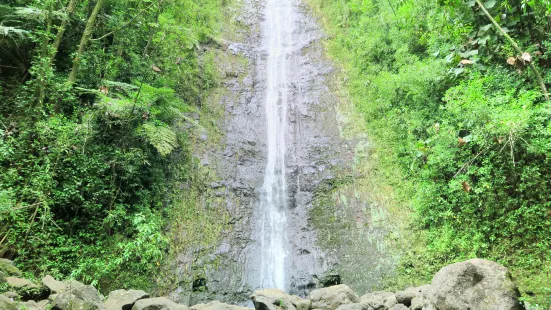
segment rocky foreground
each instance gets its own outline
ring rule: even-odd
[[[414,310],[510,310],[525,309],[519,301],[520,294],[507,269],[498,263],[480,259],[474,259],[443,267],[434,277],[431,284],[410,288],[397,292],[371,292],[360,297],[346,285],[337,285],[323,288],[312,291],[306,300],[276,289],[267,289],[255,291],[251,298],[256,310]],[[0,260],[0,288],[8,287],[9,291],[0,295],[0,310],[187,310],[251,310],[248,308],[221,303],[217,301],[191,306],[177,304],[164,297],[152,297],[144,291],[134,290],[117,290],[112,292],[104,299],[93,286],[74,281],[60,282],[49,276],[44,277],[39,285],[21,277],[21,273],[9,260]]]

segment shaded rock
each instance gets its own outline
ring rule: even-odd
[[[374,309],[389,309],[393,307],[397,302],[396,298],[394,293],[389,292],[375,291],[377,292],[368,293],[364,295],[360,299],[360,303],[365,303]]]
[[[395,296],[397,300],[398,303],[403,304],[408,307],[411,305],[411,301],[416,297],[424,297],[424,292],[425,292],[429,289],[430,285],[422,285],[424,286],[416,287],[410,287],[406,289],[403,291],[396,292]]]
[[[297,296],[287,294],[279,289],[264,289],[255,291],[251,298],[253,302],[254,306],[256,310],[279,310],[277,309],[296,310],[300,306],[301,308],[306,310],[310,308],[310,302],[301,298]]]
[[[348,304],[357,303],[361,300],[359,298],[347,285],[338,285],[324,288],[315,290],[310,293],[309,298],[312,302],[312,309],[325,309],[334,310],[340,306],[344,304]]]
[[[127,290],[122,289],[116,290],[111,292],[106,300],[104,305],[106,310],[131,310],[135,302],[140,299],[149,298],[150,296],[149,294],[143,291],[139,290]]]
[[[131,310],[188,310],[187,306],[177,304],[170,300],[164,297],[156,297],[158,298],[139,299],[134,305]]]
[[[520,295],[517,286],[513,283],[512,278],[508,270],[503,266],[495,262],[481,259],[473,259],[467,261],[453,264],[442,268],[433,278],[431,286],[427,293],[429,303],[433,305],[440,310],[462,310],[466,309],[487,310],[518,310],[523,308],[518,300]]]
[[[64,292],[57,295],[57,296],[52,303],[52,310],[103,310],[104,308],[101,297],[98,292],[93,286],[87,285],[80,283],[82,285],[71,285],[71,288]],[[78,283],[80,282],[74,281]]]
[[[406,310],[410,309],[406,306],[402,304],[397,304],[395,305],[391,308],[389,309],[394,310]]]
[[[67,289],[66,285],[63,282],[55,280],[52,276],[48,275],[43,278],[42,279],[41,283],[53,293],[59,293],[63,292]]]
[[[17,309],[15,302],[11,299],[9,298],[4,295],[0,295],[0,309],[5,310],[17,310]]]
[[[190,306],[190,310],[252,310],[252,308],[241,307],[239,306],[222,303],[218,301],[212,301],[212,302],[205,304],[198,304],[191,307]]]
[[[416,297],[411,300],[411,304],[409,309],[412,310],[422,310],[425,304],[425,302],[422,298],[418,297]]]

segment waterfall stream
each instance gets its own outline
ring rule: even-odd
[[[286,212],[287,204],[286,163],[285,165],[288,98],[288,65],[287,61],[290,56],[290,48],[292,43],[293,13],[293,5],[292,0],[268,0],[266,7],[266,18],[264,22],[264,39],[266,43],[268,56],[266,68],[266,96],[265,101],[267,136],[267,162],[262,190],[261,205],[263,215],[261,221],[261,252],[260,281],[262,287],[286,288],[285,270],[286,258]]]

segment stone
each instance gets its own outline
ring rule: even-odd
[[[389,309],[393,307],[397,302],[396,298],[394,293],[389,292],[375,291],[377,292],[368,293],[360,297],[360,302],[368,304],[371,308],[376,309]]]
[[[92,286],[79,283],[82,285],[73,285],[69,286],[68,290],[62,293],[58,294],[52,303],[52,310],[104,310],[103,302],[97,290]]]
[[[315,290],[309,294],[309,298],[312,302],[312,308],[314,309],[333,310],[337,309],[340,305],[346,304],[359,303],[360,299],[348,286],[342,284],[340,285],[332,286]]]
[[[13,277],[7,277],[6,280],[8,287],[12,288],[20,297],[20,299],[24,301],[33,300],[41,300],[47,298],[49,291],[45,287],[39,286],[35,284],[29,280],[21,278]]]
[[[425,304],[425,302],[422,298],[418,297],[416,297],[411,300],[411,304],[409,309],[412,310],[422,310]]]
[[[44,286],[49,289],[51,293],[59,293],[64,292],[67,288],[65,284],[63,282],[55,280],[52,276],[48,275],[44,277],[43,277],[41,281]]]
[[[252,310],[252,308],[241,307],[239,306],[222,303],[218,301],[212,301],[212,302],[205,304],[198,304],[191,307],[190,306],[190,310]]]
[[[416,287],[410,287],[406,289],[403,291],[396,292],[395,296],[397,301],[397,303],[403,304],[408,307],[411,305],[411,301],[416,297],[424,297],[424,292],[425,292],[429,289],[430,285],[422,285],[424,286]]]
[[[143,291],[139,290],[129,290],[119,289],[121,290],[116,290],[109,293],[108,297],[104,304],[106,310],[131,310],[135,302],[140,299],[149,298],[150,296],[149,294]]]
[[[31,300],[26,302],[18,304],[18,309],[23,310],[44,310],[48,309],[48,302],[49,301],[45,300],[38,302]]]
[[[406,306],[402,304],[397,304],[395,305],[391,308],[389,309],[394,310],[408,310],[410,309]]]
[[[20,277],[22,274],[20,270],[14,265],[13,261],[6,259],[0,258],[0,274],[4,274],[6,276],[11,276]]]
[[[4,293],[3,294],[3,295],[12,300],[16,300],[19,299],[19,294],[16,293],[12,291],[8,291]]]
[[[429,303],[439,310],[462,310],[466,309],[487,310],[517,310],[524,309],[518,299],[520,295],[517,287],[512,280],[511,274],[505,267],[495,262],[482,259],[472,259],[467,261],[456,263],[442,268],[433,278],[430,288],[426,294]]]
[[[0,295],[0,309],[5,310],[17,310],[17,307],[14,301],[4,295]]]
[[[168,299],[164,297],[156,297],[158,298],[139,299],[134,305],[131,310],[188,310],[187,306],[177,304]]]
[[[6,280],[8,286],[13,288],[17,290],[25,288],[32,288],[37,287],[37,285],[30,281],[26,279],[14,277],[7,277]]]
[[[298,309],[299,304],[303,308],[310,309],[310,302],[303,299],[297,296],[287,294],[279,289],[264,289],[255,291],[251,297],[253,303],[256,310],[277,310],[279,309],[294,310]]]
[[[345,304],[341,305],[336,309],[339,310],[373,310],[372,306],[371,308],[367,303],[354,303],[352,304]]]

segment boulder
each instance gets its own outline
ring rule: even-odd
[[[92,286],[79,283],[82,285],[71,285],[65,292],[58,294],[52,303],[52,310],[103,310],[105,309],[103,305],[102,300],[97,290]]]
[[[6,291],[8,292],[4,292],[3,295],[8,298],[12,300],[16,300],[19,299],[19,294],[16,293],[12,291]]]
[[[312,308],[314,309],[333,310],[337,309],[340,305],[346,304],[359,303],[360,299],[348,286],[342,284],[340,285],[332,286],[315,290],[309,294],[309,298],[312,302]]]
[[[403,304],[408,307],[411,305],[412,300],[416,297],[418,297],[423,298],[425,293],[430,287],[430,285],[422,285],[424,286],[414,287],[410,287],[406,289],[403,291],[396,292],[395,296],[397,301],[397,303]]]
[[[218,301],[213,301],[207,304],[198,304],[191,307],[190,306],[190,310],[252,310],[252,308],[241,307],[239,306],[222,303]]]
[[[151,297],[150,295],[143,291],[139,290],[129,290],[119,289],[121,290],[116,290],[109,293],[108,297],[104,305],[106,310],[131,310],[135,302],[138,300]]]
[[[4,295],[0,295],[0,309],[5,310],[17,310],[17,307],[14,301]]]
[[[442,268],[433,278],[430,288],[426,294],[430,304],[441,310],[462,310],[466,309],[487,310],[517,310],[524,309],[518,299],[520,295],[517,286],[513,283],[511,275],[505,267],[495,262],[481,259],[473,259],[466,261],[453,264]]]
[[[377,292],[368,293],[360,297],[360,302],[365,303],[374,309],[389,309],[393,307],[397,302],[396,298],[394,293],[389,292],[375,291]]]
[[[132,308],[132,310],[188,310],[187,306],[177,304],[168,299],[164,297],[159,297],[155,298],[141,299],[136,302]]]
[[[418,297],[416,297],[411,300],[411,304],[409,309],[412,310],[422,310],[425,304],[425,302],[422,298]]]
[[[25,301],[32,300],[39,300],[47,298],[49,292],[45,287],[39,286],[35,284],[29,280],[21,278],[13,277],[8,277],[4,280],[6,280],[8,286],[12,289],[19,295],[21,300]]]
[[[11,276],[20,277],[22,274],[20,270],[14,265],[13,261],[1,258],[0,259],[0,278],[3,274],[3,277]]]
[[[402,304],[397,304],[395,305],[391,308],[389,309],[394,310],[408,310],[410,309],[406,306]]]
[[[293,310],[300,308],[304,310],[308,310],[310,307],[310,302],[299,297],[293,295],[289,295],[282,291],[278,289],[265,289],[255,291],[251,297],[253,303],[256,310],[276,310],[280,309]]]
[[[55,280],[52,276],[48,275],[46,275],[41,281],[44,286],[49,289],[51,293],[60,293],[64,292],[67,288],[65,284],[62,282]]]

